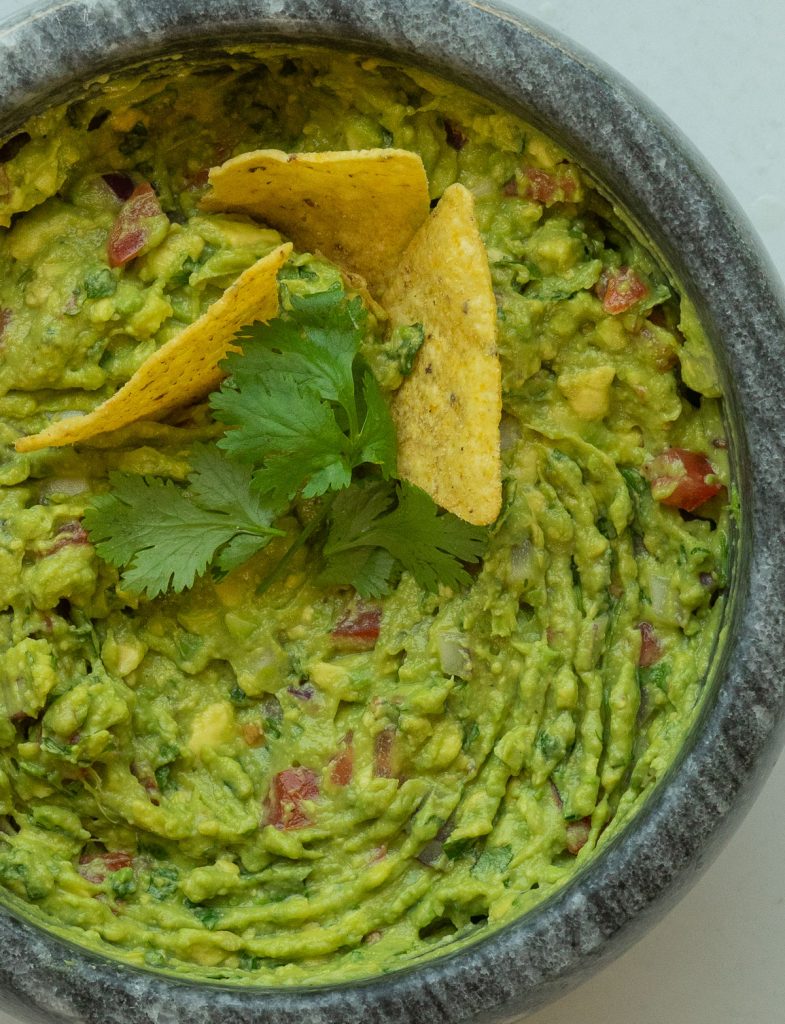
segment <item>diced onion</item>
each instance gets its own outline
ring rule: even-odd
[[[510,558],[508,574],[511,584],[524,584],[533,579],[534,575],[534,563],[535,551],[530,539],[526,539],[519,544],[512,546],[510,550]]]
[[[649,588],[652,607],[655,614],[660,617],[667,617],[669,603],[671,584],[670,580],[666,577],[658,576],[651,576],[649,583]]]
[[[39,494],[41,499],[48,498],[56,495],[60,495],[70,497],[84,492],[89,489],[89,481],[83,477],[65,477],[61,478],[53,478],[43,481],[40,487]]]
[[[521,438],[520,424],[516,418],[507,414],[503,414],[500,423],[500,446],[502,451],[507,451],[513,448]]]
[[[438,642],[438,650],[441,669],[445,675],[466,679],[470,678],[472,668],[470,655],[463,643],[464,638],[462,634],[446,633],[440,636]]]

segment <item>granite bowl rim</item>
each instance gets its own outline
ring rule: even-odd
[[[498,98],[498,75],[502,66],[510,72],[503,91],[509,100],[513,80],[517,105],[526,106],[508,54],[499,53],[490,43],[513,43],[511,56],[538,55],[550,70],[569,71],[568,79],[588,86],[579,107],[604,99],[623,117],[613,125],[612,135],[640,147],[642,125],[654,128],[659,155],[672,158],[673,167],[648,169],[661,184],[672,184],[676,166],[686,169],[683,200],[659,209],[651,229],[658,249],[686,240],[691,262],[677,276],[710,324],[715,341],[727,341],[729,356],[723,367],[729,390],[763,398],[763,408],[750,408],[751,397],[738,408],[739,483],[746,498],[743,584],[738,595],[736,631],[745,642],[728,651],[723,683],[713,705],[703,711],[703,729],[670,770],[670,789],[661,786],[625,832],[551,899],[482,941],[411,971],[320,989],[244,990],[202,982],[190,983],[140,971],[146,987],[163,1001],[178,989],[181,1009],[196,1020],[199,1003],[184,998],[186,992],[219,990],[226,998],[226,1008],[247,1011],[260,994],[276,1003],[264,1019],[294,1021],[307,1005],[315,1022],[359,1011],[361,993],[375,992],[374,1021],[432,1020],[437,1006],[444,1021],[506,1019],[505,1014],[533,1009],[615,953],[661,913],[715,851],[772,763],[781,737],[783,690],[771,678],[775,649],[785,638],[782,617],[773,615],[785,592],[785,545],[766,540],[766,519],[785,510],[782,494],[765,479],[783,463],[781,451],[760,448],[767,432],[785,427],[784,414],[773,407],[774,383],[783,384],[774,341],[785,336],[785,312],[778,280],[748,225],[708,168],[669,122],[617,74],[533,19],[500,7],[459,0],[406,0],[399,4],[365,0],[321,4],[264,0],[252,7],[240,0],[187,0],[173,5],[175,19],[197,9],[216,17],[233,11],[236,25],[304,24],[324,34],[325,11],[333,31],[351,29],[357,42],[364,30],[368,43],[381,47],[380,25],[399,33],[398,45],[427,51],[429,62],[449,75],[448,61],[457,77],[466,77],[466,62],[483,65],[478,84]],[[94,40],[112,26],[111,5],[100,0],[68,0],[52,5],[44,2],[0,29],[0,81],[8,80],[9,45],[50,45],[72,14],[91,14]],[[76,955],[82,972],[81,990],[63,994],[77,1007],[90,980],[106,973],[107,992],[128,993],[137,984],[135,969],[85,952]],[[653,889],[630,868],[647,834],[652,841],[668,820],[672,826]],[[25,89],[30,99],[62,78],[62,69],[41,65],[25,82],[19,75],[3,100],[16,108]],[[611,193],[625,198],[630,183],[644,184],[646,161],[634,153],[622,172],[618,163],[601,176]],[[485,40],[470,58],[460,41],[427,26],[426,13],[452,18]],[[730,289],[735,306],[704,292],[711,285],[729,285],[719,263],[736,248],[735,271],[748,290]],[[22,935],[32,950],[39,932],[3,913],[0,932],[3,947]],[[675,783],[688,783],[709,801],[714,821],[689,813],[685,792],[677,795]],[[153,0],[142,0],[137,11],[148,20],[147,50],[164,41]],[[29,998],[8,976],[0,954],[0,978],[10,991]],[[540,95],[552,105],[562,93],[553,81]],[[545,956],[526,946],[524,931],[543,942]],[[568,928],[569,936],[548,945],[555,923]],[[761,367],[740,356],[745,339]],[[193,26],[178,24],[183,42],[194,38]],[[773,628],[762,631],[760,612],[772,614]],[[715,251],[700,259],[698,240]],[[88,50],[82,53],[83,64],[98,57]],[[603,160],[614,148],[604,138]],[[506,961],[502,979],[491,975]],[[512,978],[511,957],[522,977]],[[756,670],[763,676],[744,688]],[[534,930],[535,916],[547,929]],[[156,1019],[131,1015],[129,1021]],[[683,834],[689,824],[700,831]],[[636,221],[641,214],[628,202]],[[133,35],[122,43],[132,49]]]

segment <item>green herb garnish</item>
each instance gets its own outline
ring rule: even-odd
[[[152,598],[172,589],[179,592],[193,585],[195,578],[204,573],[212,562],[224,573],[238,566],[284,532],[271,526],[276,511],[263,504],[251,490],[251,471],[225,458],[215,449],[200,445],[192,451],[189,485],[185,490],[172,481],[118,473],[110,474],[111,491],[95,497],[85,513],[84,522],[99,555],[117,567],[126,567],[122,577],[123,586]]]
[[[462,563],[479,561],[487,532],[439,509],[427,494],[413,485],[396,481],[396,442],[394,426],[380,387],[360,355],[367,315],[359,298],[348,299],[339,285],[307,296],[290,295],[291,308],[268,324],[254,323],[237,334],[244,353],[230,355],[224,364],[229,376],[209,400],[216,417],[227,429],[216,447],[199,446],[191,452],[191,470],[186,487],[169,480],[116,473],[110,475],[111,491],[94,499],[83,520],[99,555],[123,571],[122,586],[153,598],[171,589],[179,593],[210,568],[222,574],[241,565],[283,532],[272,525],[296,501],[315,498],[315,512],[259,587],[261,592],[281,575],[293,556],[307,542],[323,549],[322,583],[353,586],[364,597],[386,593],[396,573],[407,569],[425,590],[466,585],[471,578]]]
[[[470,575],[461,563],[478,561],[484,547],[486,531],[440,511],[430,497],[422,490],[408,483],[393,484],[380,481],[367,484],[356,484],[336,498],[331,510],[329,531],[323,551],[327,564],[320,577],[322,582],[350,584],[364,597],[379,596],[387,590],[390,576],[397,563],[410,572],[425,590],[435,591],[440,583],[456,588],[470,582]]]
[[[386,403],[372,374],[357,363],[366,317],[359,297],[347,302],[340,286],[305,297],[291,296],[292,312],[265,325],[257,323],[237,335],[245,355],[232,355],[225,361],[230,377],[210,400],[219,421],[231,428],[217,444],[235,459],[256,465],[252,486],[277,506],[293,499],[300,490],[305,499],[348,487],[353,470],[366,463],[379,465],[386,479],[395,472],[395,432]]]

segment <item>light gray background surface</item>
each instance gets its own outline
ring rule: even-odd
[[[534,16],[577,41],[618,70],[667,113],[710,161],[738,200],[765,243],[780,274],[785,275],[785,4],[780,0],[659,0],[655,3],[608,0],[512,0],[509,5]],[[785,1020],[785,758],[781,758],[761,795],[732,840],[696,886],[661,923],[620,959],[570,994],[528,1019],[527,1024],[756,1024],[779,1024]],[[0,0],[0,18],[26,6],[18,0]],[[17,1023],[0,1006],[0,1024]]]

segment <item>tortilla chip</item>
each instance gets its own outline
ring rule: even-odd
[[[446,189],[438,205],[411,241],[381,300],[394,325],[423,324],[425,339],[411,372],[393,398],[392,410],[398,433],[398,468],[402,477],[422,488],[440,505],[470,523],[481,525],[492,523],[501,511],[501,461],[500,457],[501,369],[496,347],[496,308],[487,256],[476,222],[472,194],[458,183]]]
[[[209,181],[213,189],[202,199],[202,208],[209,211],[232,211],[252,215],[284,233],[300,251],[319,251],[344,269],[361,274],[376,295],[395,268],[406,245],[429,214],[429,194],[427,178],[420,156],[412,152],[393,149],[373,149],[360,151],[288,154],[277,150],[261,150],[237,156],[210,171]]]
[[[20,453],[72,444],[122,427],[141,419],[157,418],[177,407],[186,405],[204,396],[217,387],[223,376],[219,364],[229,351],[238,351],[232,343],[237,330],[255,320],[269,321],[278,313],[277,273],[293,249],[289,242],[281,245],[247,269],[205,313],[147,359],[118,392],[87,415],[59,420],[40,433],[19,439],[15,447]]]

